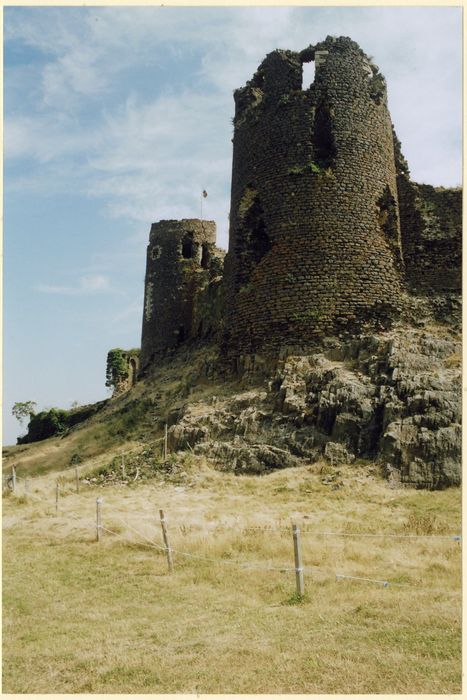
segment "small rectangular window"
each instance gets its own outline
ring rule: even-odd
[[[310,62],[302,64],[302,90],[308,90],[314,81],[315,75],[315,65],[314,60]]]

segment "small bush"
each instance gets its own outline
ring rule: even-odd
[[[303,604],[309,602],[309,598],[307,594],[300,595],[298,592],[294,592],[289,598],[285,600],[283,604],[286,605],[298,605]]]
[[[424,514],[410,514],[404,526],[404,529],[411,534],[426,535],[436,534],[439,530],[439,525],[435,516],[429,512]]]

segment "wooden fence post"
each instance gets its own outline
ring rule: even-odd
[[[167,458],[168,452],[168,426],[166,422],[164,430],[164,460],[168,459]]]
[[[58,514],[58,510],[59,492],[59,483],[57,480],[56,484],[55,503],[55,513],[56,515]]]
[[[159,511],[160,515],[160,520],[162,529],[163,537],[164,542],[166,550],[168,566],[169,573],[172,573],[173,569],[172,552],[170,546],[169,546],[167,530],[165,517],[162,509]]]
[[[301,548],[300,531],[297,525],[293,524],[293,531],[294,553],[295,566],[296,582],[296,589],[298,597],[303,597],[304,593],[304,585],[303,568]]]
[[[122,477],[125,478],[126,476],[125,463],[124,459],[124,455],[122,452],[121,457],[121,465]]]
[[[79,471],[77,466],[75,469],[76,491],[76,493],[79,493]]]
[[[12,491],[15,492],[16,488],[16,467],[14,466],[12,466]]]
[[[102,497],[98,497],[96,500],[96,528],[97,542],[100,542],[102,535],[102,524],[101,509],[101,505],[103,501]]]
[[[28,496],[29,492],[29,479],[26,478],[24,484],[24,490],[25,496]]]

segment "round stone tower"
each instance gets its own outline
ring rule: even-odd
[[[154,359],[185,341],[197,331],[193,326],[195,317],[194,310],[197,294],[205,285],[211,274],[212,260],[215,255],[216,225],[214,221],[204,221],[196,219],[185,219],[181,220],[165,220],[152,224],[147,253],[141,351],[141,367],[143,371]]]
[[[223,348],[227,355],[276,352],[281,346],[303,347],[314,343],[321,334],[336,332],[367,320],[388,321],[400,305],[402,261],[392,126],[387,106],[385,81],[378,69],[352,39],[328,37],[324,42],[299,52],[275,50],[267,56],[248,85],[235,92],[235,112],[229,248],[225,266],[227,314]],[[312,86],[302,85],[303,63],[315,61],[315,77]]]

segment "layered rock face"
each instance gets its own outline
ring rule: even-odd
[[[226,399],[220,398],[187,406],[169,432],[173,449],[192,448],[215,459],[226,468],[241,472],[259,472],[293,465],[304,459],[312,462],[324,457],[335,463],[340,462],[352,463],[357,458],[370,458],[379,461],[389,479],[416,487],[434,489],[460,483],[460,414],[460,342],[454,338],[443,337],[418,329],[406,330],[403,334],[395,330],[380,334],[363,335],[343,343],[335,338],[325,340],[322,352],[301,356],[289,356],[279,361],[275,374],[262,388],[251,389]]]

